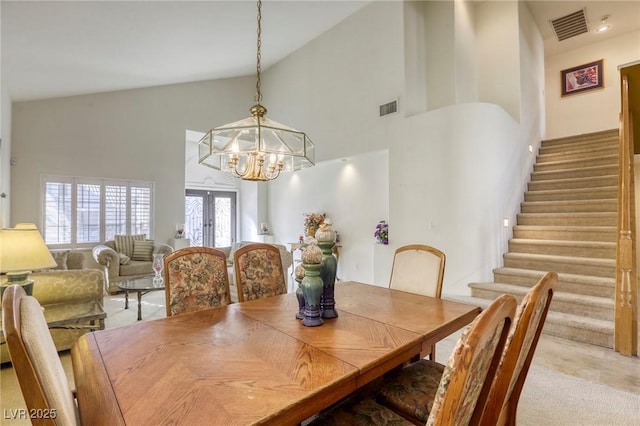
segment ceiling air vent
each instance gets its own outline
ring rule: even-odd
[[[560,18],[552,20],[550,22],[559,42],[581,34],[588,33],[589,31],[586,15],[586,11],[583,7],[583,9]]]
[[[387,115],[397,112],[397,100],[393,101],[379,106],[379,114],[381,117]]]

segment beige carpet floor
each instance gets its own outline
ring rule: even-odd
[[[623,360],[623,365],[628,369],[629,381],[622,390],[600,383],[560,372],[547,366],[554,364],[544,360],[534,361],[526,382],[518,409],[518,425],[527,426],[539,426],[543,425],[564,426],[582,425],[586,426],[617,425],[640,426],[640,386],[637,385],[640,374],[640,360],[636,358]],[[28,420],[11,418],[16,409],[25,407],[13,370],[9,365],[4,365],[0,371],[0,425],[29,425]],[[124,310],[124,295],[105,297],[105,309],[108,314],[105,327],[112,328],[136,322],[137,304],[135,298],[130,301],[130,309]],[[142,310],[143,320],[165,317],[164,293],[159,291],[143,296]],[[437,345],[437,360],[445,363],[454,346],[458,333],[444,340]],[[72,387],[73,379],[69,352],[62,352],[61,358]],[[596,371],[601,369],[599,365],[591,365],[581,369],[590,368]],[[584,377],[598,377],[588,372]],[[572,342],[567,342],[568,351],[572,348]]]
[[[517,419],[518,426],[620,426],[640,426],[640,393],[623,391],[603,384],[590,381],[535,364],[535,360],[528,374],[518,406]],[[455,339],[450,337],[437,345],[437,360],[444,363],[455,346]],[[634,375],[640,373],[640,359],[635,369],[628,373]]]

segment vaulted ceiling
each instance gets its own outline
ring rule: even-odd
[[[1,26],[2,90],[8,90],[13,100],[27,100],[247,75],[255,73],[256,5],[253,1],[222,1],[4,1],[0,3]],[[544,38],[546,55],[554,54],[608,37],[613,37],[640,27],[640,0],[625,1],[527,1],[529,7]],[[336,1],[289,1],[265,0],[263,7],[263,69],[275,63],[368,4],[370,0]],[[605,15],[612,27],[608,33],[597,34],[593,31],[558,43],[548,21],[583,8],[592,30]]]

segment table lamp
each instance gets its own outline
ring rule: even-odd
[[[13,228],[3,228],[0,232],[0,272],[6,273],[8,281],[0,286],[0,297],[6,287],[12,285],[17,284],[22,285],[28,295],[32,295],[33,287],[33,280],[28,279],[28,275],[32,270],[57,267],[57,265],[35,224],[18,224]]]

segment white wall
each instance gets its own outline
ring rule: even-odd
[[[0,227],[10,227],[10,209],[11,205],[10,201],[11,187],[11,168],[10,164],[11,150],[11,117],[12,113],[10,97],[5,88],[4,84],[1,84],[0,93],[0,136],[2,140],[0,148],[0,194],[6,194],[4,198],[0,197]]]
[[[426,62],[425,72],[426,86],[427,110],[432,110],[454,104],[456,95],[456,81],[455,66],[456,56],[455,41],[455,29],[454,2],[432,1],[421,2],[425,29],[425,35],[424,50],[415,52],[405,52],[405,56],[416,55]]]
[[[494,103],[503,107],[515,120],[520,121],[520,90],[522,86],[520,75],[520,62],[519,13],[523,13],[518,2],[510,1],[488,1],[480,3],[475,7],[479,78],[478,97],[481,102]]]
[[[542,41],[526,8],[522,11],[505,1],[490,5],[494,11],[503,5],[506,11],[500,15],[517,21],[506,23],[504,37],[515,38],[515,47],[511,46],[510,70],[509,87],[517,92],[506,98],[485,90],[485,95],[504,101],[506,107],[480,103],[459,104],[420,114],[407,114],[401,101],[399,113],[381,118],[376,116],[378,99],[389,99],[394,92],[405,98],[404,64],[408,63],[398,48],[405,41],[403,7],[400,2],[375,2],[279,63],[268,72],[269,101],[286,119],[285,123],[304,129],[315,142],[319,158],[326,160],[387,149],[389,153],[389,200],[390,246],[371,248],[371,235],[378,218],[370,218],[365,206],[333,214],[332,219],[342,235],[342,223],[367,224],[363,227],[349,227],[350,235],[341,254],[341,270],[350,272],[345,278],[386,285],[391,259],[395,247],[409,243],[425,243],[442,249],[448,254],[444,293],[467,293],[467,283],[476,280],[491,280],[491,269],[501,264],[511,229],[503,227],[502,220],[507,217],[513,224],[535,156],[527,151],[528,145],[539,143],[542,100]],[[300,206],[295,193],[281,176],[277,181],[269,184],[269,217],[293,205]],[[467,15],[455,25],[468,25],[457,33],[467,35],[458,38],[457,63],[475,64],[476,58],[460,57],[477,53],[471,44],[472,20]],[[295,212],[316,211],[323,208],[332,197],[330,190],[326,196],[304,197],[307,206],[296,207]],[[520,115],[520,101],[533,103],[531,117],[520,117],[520,124],[512,118]],[[476,90],[464,93],[464,87],[456,87],[456,99],[474,99]],[[533,66],[520,74],[520,49],[531,57],[523,61]],[[317,168],[318,180],[334,182],[336,177]],[[519,18],[530,24],[517,32]],[[360,266],[373,264],[373,275]],[[379,196],[378,190],[363,197]],[[331,83],[324,79],[330,71]],[[455,37],[454,31],[442,37]],[[353,70],[368,70],[356,75]],[[534,86],[522,91],[520,86]],[[281,225],[275,233],[284,232]],[[358,247],[349,253],[348,247]]]
[[[184,223],[185,153],[185,133],[187,129],[201,131],[248,116],[253,97],[254,78],[242,78],[194,83],[36,101],[13,103],[13,132],[12,155],[18,161],[12,168],[11,221],[40,223],[41,214],[39,192],[41,174],[52,174],[88,177],[142,180],[155,182],[155,239],[164,242],[173,237],[176,223]]]
[[[408,120],[399,130],[399,144],[390,150],[390,222],[396,226],[392,248],[411,243],[421,243],[438,247],[447,254],[444,293],[466,294],[468,282],[492,280],[491,270],[502,264],[502,258],[511,229],[503,227],[502,222],[505,217],[513,224],[533,155],[526,151],[527,136],[504,110],[492,104],[471,103],[446,108]]]
[[[476,30],[475,19],[475,6],[473,2],[455,1],[455,49],[456,53],[455,62],[455,79],[456,103],[474,102],[478,101],[478,60],[477,47],[475,41],[475,34]]]
[[[270,118],[306,132],[316,146],[316,161],[322,161],[386,148],[393,140],[388,123],[399,120],[401,114],[394,114],[378,119],[379,105],[401,97],[399,104],[403,105],[404,77],[402,1],[381,1],[363,8],[266,71],[262,83],[264,102]]]
[[[333,222],[333,227],[340,235],[341,244],[338,277],[343,280],[356,280],[369,283],[375,283],[373,252],[376,245],[373,234],[377,223],[381,220],[389,220],[389,186],[388,151],[382,150],[341,159],[318,163],[315,167],[281,175],[278,179],[269,184],[269,220],[277,243],[285,244],[298,241],[299,236],[304,233],[304,213],[325,213]],[[395,238],[395,223],[390,223],[390,241]],[[388,284],[388,276],[382,276],[378,282],[382,284]]]
[[[5,198],[0,197],[0,228],[6,227],[10,227],[10,199],[9,195],[11,190],[10,171],[11,137],[11,115],[12,113],[10,97],[4,80],[5,76],[2,72],[2,67],[0,67],[0,136],[1,140],[0,151],[0,194],[6,194]],[[2,6],[0,2],[0,14]],[[0,45],[0,57],[1,55],[1,43]]]
[[[620,76],[617,67],[624,64],[640,60],[640,31],[634,31],[614,38],[573,51],[546,58],[545,73],[546,103],[546,133],[545,138],[555,138],[577,134],[617,128],[620,110]],[[604,88],[582,92],[562,97],[560,76],[561,70],[595,61],[604,58]]]

